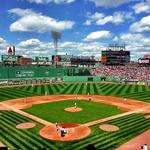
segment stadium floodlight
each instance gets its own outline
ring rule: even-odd
[[[57,31],[51,31],[51,35],[54,41],[54,44],[55,54],[58,55],[58,41],[61,37],[61,33]]]

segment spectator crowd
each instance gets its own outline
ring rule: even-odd
[[[92,75],[99,76],[116,76],[123,80],[132,81],[130,80],[145,81],[149,80],[150,82],[150,67],[139,67],[123,66],[102,66],[100,67],[94,68],[90,71]]]

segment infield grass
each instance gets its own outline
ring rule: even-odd
[[[99,119],[115,115],[121,113],[125,112],[124,111],[117,109],[117,107],[110,105],[97,102],[91,102],[84,100],[64,100],[66,101],[61,101],[57,102],[47,103],[35,105],[31,108],[25,109],[24,111],[39,117],[46,120],[54,123],[57,122],[70,122],[81,123],[85,123]],[[64,110],[65,108],[74,106],[74,102],[76,102],[78,107],[82,108],[83,110],[79,112],[68,112]]]

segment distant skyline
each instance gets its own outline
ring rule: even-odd
[[[61,54],[90,56],[94,55],[98,59],[101,55],[101,51],[106,49],[107,46],[111,43],[118,43],[126,45],[126,50],[131,50],[131,59],[136,60],[139,58],[144,56],[144,54],[150,54],[150,0],[4,0],[0,7],[0,14],[1,18],[0,25],[0,55],[6,54],[6,50],[8,46],[15,45],[16,49],[16,55],[21,55],[34,58],[36,56],[50,57],[50,56],[55,54],[53,43],[53,40],[51,36],[51,31],[59,31],[62,33],[62,37],[58,43],[58,54]]]

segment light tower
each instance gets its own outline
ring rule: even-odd
[[[53,31],[52,30],[51,35],[53,39],[54,44],[55,54],[57,57],[58,53],[58,41],[61,37],[61,33],[57,31]]]

